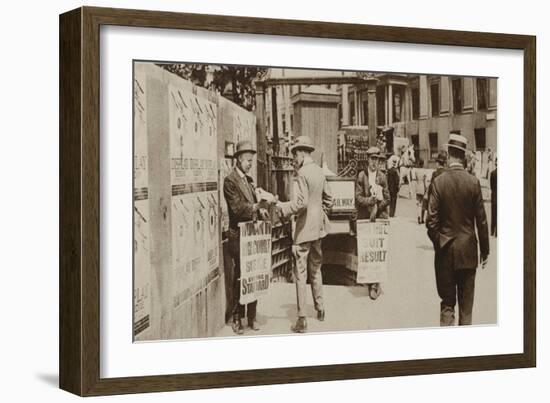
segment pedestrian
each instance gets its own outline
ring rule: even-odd
[[[424,196],[426,192],[426,175],[423,169],[423,160],[419,158],[417,165],[413,170],[412,176],[415,187],[416,200],[417,214],[417,220],[418,224],[424,224],[423,206],[423,202]]]
[[[249,328],[255,331],[260,329],[256,319],[257,301],[244,305],[239,303],[241,278],[240,245],[240,232],[238,224],[242,222],[253,221],[259,218],[268,219],[265,202],[257,202],[253,179],[248,175],[251,169],[256,152],[253,148],[251,141],[243,140],[237,143],[235,154],[236,165],[232,171],[224,180],[224,195],[228,209],[229,222],[228,239],[229,253],[234,263],[233,290],[233,311],[232,329],[235,333],[240,335],[244,333],[242,322],[246,312]]]
[[[398,198],[400,179],[398,168],[399,158],[393,154],[389,159],[389,166],[387,177],[388,185],[388,189],[390,197],[389,214],[390,218],[395,216],[397,200]]]
[[[356,182],[356,203],[358,214],[358,219],[369,219],[374,222],[376,218],[388,218],[388,209],[390,201],[390,197],[386,175],[379,170],[378,162],[380,151],[377,147],[370,147],[367,151],[367,168],[359,172]]]
[[[497,193],[497,158],[495,158],[494,163],[495,168],[490,174],[491,201],[491,235],[497,237],[497,198],[498,200]]]
[[[325,237],[329,230],[329,223],[327,213],[333,202],[324,173],[322,168],[313,161],[311,154],[315,149],[310,138],[306,136],[299,136],[290,148],[297,173],[294,180],[294,193],[291,201],[285,202],[277,202],[276,206],[283,217],[296,216],[296,225],[293,249],[295,260],[295,273],[298,318],[290,330],[297,333],[303,333],[307,332],[306,307],[306,283],[309,276],[314,302],[314,306],[317,312],[317,320],[325,321],[325,311],[323,299],[323,288],[321,268],[322,260],[321,239]]]
[[[440,310],[440,326],[452,326],[455,322],[455,306],[458,299],[459,317],[459,325],[471,325],[476,272],[479,262],[484,270],[488,262],[489,246],[487,221],[479,179],[465,171],[464,162],[467,146],[467,139],[461,135],[451,134],[447,145],[449,157],[449,168],[437,176],[433,182],[428,207],[427,225],[428,235],[434,244],[436,253],[435,272],[437,290],[441,299]],[[479,242],[480,263],[478,257],[478,240]]]
[[[428,200],[430,195],[430,194],[433,183],[436,177],[443,173],[446,168],[447,164],[448,155],[447,151],[443,150],[441,150],[438,154],[436,158],[437,166],[436,170],[433,172],[430,180],[430,184],[428,188]]]

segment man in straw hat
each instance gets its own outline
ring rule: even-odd
[[[479,180],[464,169],[464,161],[467,148],[467,139],[461,135],[451,134],[447,145],[449,158],[449,167],[433,180],[429,197],[427,221],[428,235],[434,244],[436,256],[435,269],[437,290],[441,299],[440,312],[440,325],[451,326],[455,324],[455,306],[458,299],[459,311],[459,325],[470,325],[472,321],[476,269],[479,263],[478,256],[478,238],[482,269],[486,267],[489,253],[489,239],[487,222]]]
[[[369,218],[373,221],[377,218],[388,218],[388,209],[390,198],[386,176],[383,172],[380,171],[378,162],[380,154],[379,147],[370,147],[367,151],[368,164],[366,169],[359,173],[356,182],[356,201],[359,219]]]
[[[248,174],[252,167],[255,152],[250,141],[244,140],[237,143],[235,154],[236,166],[224,181],[224,196],[228,207],[229,223],[228,239],[229,243],[229,252],[234,262],[233,293],[233,314],[232,329],[237,334],[243,334],[244,330],[241,320],[245,314],[245,306],[239,303],[241,274],[240,259],[240,232],[238,224],[242,222],[252,221],[260,217],[267,220],[267,212],[264,207],[265,202],[258,203],[252,178]],[[250,329],[257,331],[259,328],[256,318],[257,301],[246,304],[246,314]]]
[[[292,332],[303,333],[307,331],[306,310],[306,282],[309,274],[314,302],[314,306],[317,312],[317,319],[321,321],[325,320],[325,311],[323,301],[323,294],[321,269],[322,259],[321,240],[328,232],[328,218],[326,213],[333,203],[323,171],[312,159],[311,154],[315,149],[310,138],[306,136],[299,136],[290,148],[297,172],[294,185],[294,192],[292,200],[287,202],[278,202],[277,206],[284,217],[296,215],[296,225],[293,250],[295,257],[295,271],[298,317],[296,322],[291,328]]]

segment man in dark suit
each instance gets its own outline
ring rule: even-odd
[[[398,168],[399,157],[392,155],[389,160],[390,167],[387,174],[388,188],[390,197],[389,216],[391,217],[395,217],[396,205],[399,191],[400,179]]]
[[[253,221],[260,217],[266,219],[266,212],[261,203],[257,202],[253,180],[248,174],[252,166],[255,151],[250,141],[244,140],[237,144],[234,156],[236,160],[236,166],[224,181],[224,196],[228,206],[229,224],[228,236],[229,246],[229,252],[234,262],[233,290],[234,301],[232,329],[237,334],[244,334],[244,329],[241,320],[245,314],[245,306],[239,303],[241,274],[240,259],[240,232],[238,224],[242,222]],[[256,332],[259,328],[256,318],[257,301],[246,304],[246,313],[249,327]]]
[[[491,235],[497,237],[497,177],[497,161],[495,157],[495,168],[490,174],[491,201]]]
[[[489,253],[489,238],[487,222],[479,179],[465,171],[463,163],[468,142],[463,136],[451,134],[448,142],[449,168],[434,179],[429,200],[427,221],[428,235],[434,244],[439,261],[435,266],[437,288],[441,301],[440,322],[441,326],[450,326],[455,324],[455,306],[458,298],[459,312],[459,325],[470,325],[472,321],[476,269],[478,265],[478,238],[482,269],[486,267]]]

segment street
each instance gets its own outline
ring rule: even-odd
[[[417,224],[415,200],[399,197],[397,204],[396,217],[392,218],[389,251],[388,281],[382,284],[382,294],[375,300],[369,299],[367,287],[353,286],[324,286],[324,296],[326,316],[324,323],[317,320],[310,289],[308,284],[308,332],[324,332],[426,327],[439,327],[439,306],[440,302],[436,289],[433,262],[434,253],[432,245],[426,234],[426,226]],[[256,335],[289,334],[291,326],[296,318],[296,300],[295,285],[288,283],[272,283],[268,294],[258,300],[258,320],[261,330],[253,333],[248,327],[244,318],[245,336]],[[497,285],[496,238],[491,236],[489,264],[485,270],[477,269],[473,321],[474,325],[497,324]],[[217,336],[225,337],[234,335],[229,325],[225,325]],[[490,203],[486,202],[485,209],[490,224]]]

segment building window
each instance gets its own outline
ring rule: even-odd
[[[356,101],[352,100],[350,102],[350,122],[352,125],[356,125],[355,116],[355,102]]]
[[[482,152],[486,150],[486,133],[485,128],[474,129],[475,143],[476,147],[476,151],[480,151]]]
[[[400,86],[394,86],[393,99],[393,122],[399,122],[403,121],[403,110],[404,92],[404,88]]]
[[[435,160],[437,158],[438,152],[438,134],[435,132],[429,133],[430,158],[431,160]]]
[[[420,97],[419,88],[412,88],[411,90],[412,104],[412,117],[415,121],[419,119],[420,111]]]
[[[377,121],[377,125],[385,125],[385,87],[383,86],[378,86],[376,89],[376,109]]]
[[[420,156],[419,137],[419,136],[420,135],[411,135],[411,142],[414,147],[415,160],[419,162]]]
[[[338,105],[338,122],[339,122],[338,126],[340,129],[343,125],[343,110],[342,105],[340,102]],[[291,117],[291,121],[292,119],[292,115],[290,115]]]
[[[453,79],[452,82],[452,87],[453,107],[454,113],[461,113],[462,111],[462,81],[459,77],[459,79]]]
[[[440,110],[440,89],[439,83],[435,83],[430,86],[431,105],[432,117],[436,117],[439,116]]]
[[[488,92],[488,80],[485,78],[479,78],[476,80],[477,96],[477,106],[478,110],[486,110],[487,108]]]
[[[293,114],[291,114],[290,117],[290,131],[294,130],[293,129]]]
[[[287,133],[286,122],[285,114],[283,112],[281,116],[282,124],[283,134]]]
[[[362,103],[363,122],[364,125],[368,125],[368,101],[366,100],[365,99]]]

